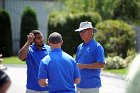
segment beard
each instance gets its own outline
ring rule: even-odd
[[[44,44],[36,44],[37,47],[43,47]]]

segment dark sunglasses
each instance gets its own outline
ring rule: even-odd
[[[85,30],[82,30],[78,33],[85,33],[87,29],[83,29]]]

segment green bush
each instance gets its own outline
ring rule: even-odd
[[[37,30],[38,29],[38,25],[36,17],[35,11],[29,7],[26,7],[24,10],[23,15],[22,13],[21,25],[20,40],[20,47],[22,47],[25,43],[27,39],[27,35],[33,30]]]
[[[125,67],[128,67],[133,60],[136,56],[137,54],[135,50],[133,49],[129,49],[127,52],[127,57],[124,59],[125,63]]]
[[[115,57],[107,57],[106,60],[105,68],[103,69],[119,69],[124,68],[125,63],[124,62],[124,61],[121,57],[117,56],[113,56]]]
[[[117,7],[114,8],[113,17],[115,19],[119,19],[123,20],[128,23],[132,23],[130,24],[135,23],[140,23],[139,21],[140,19],[140,11],[139,13],[140,7],[140,0],[115,0],[118,2],[114,5]]]
[[[53,32],[58,32],[62,35],[64,43],[63,44],[62,49],[69,54],[73,56],[74,53],[75,55],[78,46],[82,41],[78,32],[74,32],[75,29],[79,28],[79,26],[80,22],[85,21],[91,21],[94,27],[96,23],[101,21],[101,18],[99,14],[95,12],[93,13],[89,12],[91,13],[68,13],[58,12],[60,13],[54,12],[56,13],[53,13],[49,15],[48,28],[49,29],[48,34],[52,33]]]
[[[2,10],[0,10],[0,54],[1,52],[3,56],[6,57],[10,56],[12,53],[12,36],[11,23],[9,15],[7,12],[8,11]]]
[[[115,20],[107,20],[103,22],[97,24],[96,27],[98,29],[98,33],[96,33],[95,37],[97,41],[99,41],[103,46],[105,50],[105,55],[108,56],[117,56],[117,55],[122,57],[123,58],[127,57],[127,51],[130,49],[134,49],[135,45],[135,32],[132,27],[133,26],[131,26],[124,22]]]

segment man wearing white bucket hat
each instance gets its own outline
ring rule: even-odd
[[[105,64],[104,54],[104,50],[102,46],[96,41],[92,38],[93,34],[97,32],[96,28],[93,27],[91,23],[92,22],[85,22],[81,22],[80,25],[79,29],[76,29],[75,31],[80,33],[81,38],[84,42],[78,46],[76,56],[76,60],[78,67],[80,70],[81,77],[81,81],[77,86],[77,93],[99,93],[99,89],[101,86],[101,81],[100,76],[101,68],[103,68]]]

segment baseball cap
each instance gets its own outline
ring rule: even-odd
[[[97,29],[92,26],[91,22],[85,21],[87,22],[81,22],[78,30],[77,28],[75,31],[78,32],[82,31],[86,29],[92,28],[94,33],[98,32],[97,31]]]
[[[53,32],[53,33],[49,35],[49,42],[53,44],[56,44],[61,42],[62,41],[62,37],[59,33],[55,32]]]

